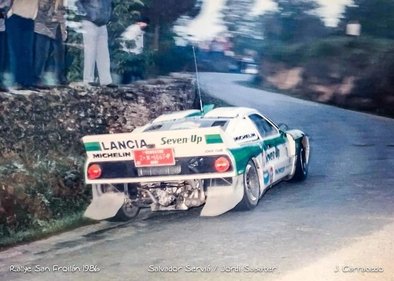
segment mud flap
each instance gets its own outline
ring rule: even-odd
[[[212,186],[208,187],[207,194],[207,198],[204,207],[201,212],[200,216],[217,216],[222,214],[232,209],[242,200],[244,193],[242,175],[233,178],[233,186]]]
[[[101,193],[99,185],[93,185],[92,190],[93,195],[93,199],[91,203],[88,207],[84,214],[85,217],[95,220],[102,220],[114,217],[125,202],[125,195],[120,192],[111,192]]]

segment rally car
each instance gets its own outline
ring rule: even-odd
[[[127,220],[136,216],[141,208],[148,207],[153,211],[183,210],[204,205],[201,212],[201,216],[217,216],[232,209],[247,210],[253,209],[266,190],[282,180],[303,180],[307,177],[310,152],[309,137],[301,130],[288,130],[287,126],[279,126],[254,109],[239,107],[224,107],[204,111],[190,110],[163,115],[144,126],[137,128],[130,133],[84,136],[82,140],[87,154],[85,178],[86,184],[92,185],[93,199],[84,216],[97,220],[108,219]]]

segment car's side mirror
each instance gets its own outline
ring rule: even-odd
[[[288,130],[289,129],[288,125],[287,125],[283,123],[282,123],[278,125],[279,129],[280,130],[284,132]]]

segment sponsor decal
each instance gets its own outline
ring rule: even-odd
[[[270,184],[274,183],[273,182],[274,176],[274,170],[272,166],[271,166],[269,170],[270,180]]]
[[[251,133],[247,134],[235,137],[234,140],[235,141],[247,140],[249,139],[256,138],[256,134],[254,133]]]
[[[117,153],[119,152],[116,152],[112,153],[94,153],[93,156],[94,159],[98,159],[115,158],[122,158],[126,157],[131,158],[132,156],[133,155],[129,152]]]
[[[99,142],[86,142],[88,143],[84,143],[85,150],[88,152],[91,151],[101,151],[101,147]]]
[[[143,139],[139,140],[134,140],[116,141],[112,141],[108,143],[101,142],[101,146],[102,150],[117,150],[128,149],[143,148],[148,146],[145,140]]]
[[[279,174],[284,173],[285,169],[285,167],[280,167],[282,168],[279,168],[275,170],[275,174]]]
[[[161,145],[171,145],[182,144],[186,144],[190,143],[193,144],[197,144],[201,143],[203,139],[201,136],[196,135],[192,135],[189,137],[184,137],[174,138],[162,137],[161,140]]]
[[[270,176],[268,172],[269,171],[264,171],[263,174],[264,185],[268,185],[270,181]]]
[[[267,153],[266,158],[266,162],[268,162],[280,157],[280,150],[276,147],[275,146],[275,151],[273,151],[269,153]]]
[[[205,138],[206,144],[216,144],[223,143],[223,141],[220,135],[221,134],[211,134],[209,135],[205,135]]]
[[[208,149],[203,152],[205,153],[222,153],[226,151],[222,148],[218,149]]]
[[[276,154],[275,151],[271,151],[273,152],[267,153],[266,158],[266,162],[268,162],[274,160],[276,158]]]

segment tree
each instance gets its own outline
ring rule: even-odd
[[[353,5],[347,6],[344,15],[342,24],[345,24],[352,21],[357,21],[361,24],[362,30],[362,34],[364,34],[376,37],[394,39],[394,1],[390,0],[353,0]]]
[[[276,0],[278,10],[263,17],[265,22],[264,26],[265,32],[265,36],[267,40],[277,40],[288,43],[304,42],[306,40],[324,36],[326,29],[323,22],[316,12],[319,7],[316,1],[308,0]]]
[[[122,0],[112,0],[113,8],[112,19],[108,26],[108,31],[109,39],[108,41],[111,59],[111,68],[113,72],[119,75],[124,76],[125,73],[140,73],[139,76],[143,77],[144,67],[144,61],[141,57],[133,56],[123,51],[121,45],[121,35],[127,28],[129,26],[138,20],[145,5],[145,0],[130,0],[126,1]],[[138,67],[138,71],[134,70]]]
[[[224,20],[226,24],[228,31],[235,35],[246,35],[245,32],[246,31],[249,33],[254,32],[253,27],[254,17],[250,15],[254,4],[254,0],[227,0],[226,5],[223,10]]]
[[[233,50],[238,54],[243,54],[251,50],[257,52],[261,49],[262,41],[264,38],[263,28],[261,22],[258,17],[252,14],[252,10],[256,1],[252,0],[227,0],[226,5],[223,10],[223,19],[228,31],[231,35],[232,39],[231,42],[233,46]]]
[[[199,12],[194,9],[196,6],[196,0],[145,0],[146,4],[143,13],[150,18],[154,31],[153,46],[153,50],[159,50],[160,33],[161,34],[167,33],[168,28],[182,15],[189,13],[189,15],[194,16]]]

